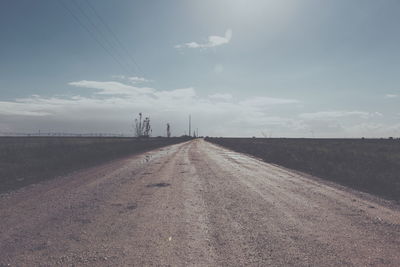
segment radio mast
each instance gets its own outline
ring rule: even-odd
[[[191,115],[189,115],[189,134],[188,134],[190,138],[191,136]]]

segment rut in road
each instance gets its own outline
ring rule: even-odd
[[[1,195],[0,202],[1,219],[0,224],[0,266],[54,266],[58,265],[99,266],[286,266],[400,266],[400,211],[396,206],[363,193],[359,193],[312,178],[200,140],[186,142],[116,161],[40,184],[27,187],[9,194]]]

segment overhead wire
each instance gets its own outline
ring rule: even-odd
[[[103,44],[101,40],[97,37],[95,32],[90,29],[76,14],[72,11],[70,7],[63,2],[63,0],[59,0],[59,2],[62,6],[74,19],[83,29],[89,33],[89,34],[105,52],[125,71],[128,73],[132,72],[115,56],[107,46]],[[81,6],[77,5],[75,1],[73,1],[78,8],[84,16],[88,19],[90,24],[93,24],[84,11],[82,11]],[[105,42],[109,43],[109,40]],[[96,26],[95,29],[97,29]]]
[[[123,61],[119,60],[126,66],[128,70],[130,69],[130,65],[125,63],[128,63],[123,60],[124,56],[120,53],[115,45],[109,39],[103,32],[86,12],[83,7],[79,4],[79,2],[75,0],[71,0],[72,4],[73,3],[77,9],[83,16],[87,20],[94,30],[101,38],[111,49],[111,50],[115,52],[116,56]]]
[[[143,71],[131,53],[123,43],[117,35],[111,28],[108,24],[97,11],[94,6],[93,6],[89,0],[85,0],[86,3],[93,12],[95,15],[104,26],[107,31],[111,34],[118,44],[125,52],[133,63],[133,64],[136,68],[140,74],[144,75]]]

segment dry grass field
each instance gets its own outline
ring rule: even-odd
[[[229,148],[236,151],[250,154],[263,159],[267,162],[276,164],[296,170],[301,171],[363,191],[398,201],[400,201],[400,140],[396,139],[297,139],[275,138],[206,138],[207,141]]]
[[[127,155],[134,154],[169,145],[185,141],[185,139],[179,138],[155,138],[143,139],[110,137],[0,137],[0,193],[15,189],[73,171],[92,166],[110,160]]]

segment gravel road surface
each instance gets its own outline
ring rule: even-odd
[[[293,171],[263,162],[255,158],[228,150],[201,140],[194,140],[115,161],[39,184],[26,187],[12,193],[0,195],[0,266],[400,266],[400,211],[397,206],[366,194],[360,193]]]

